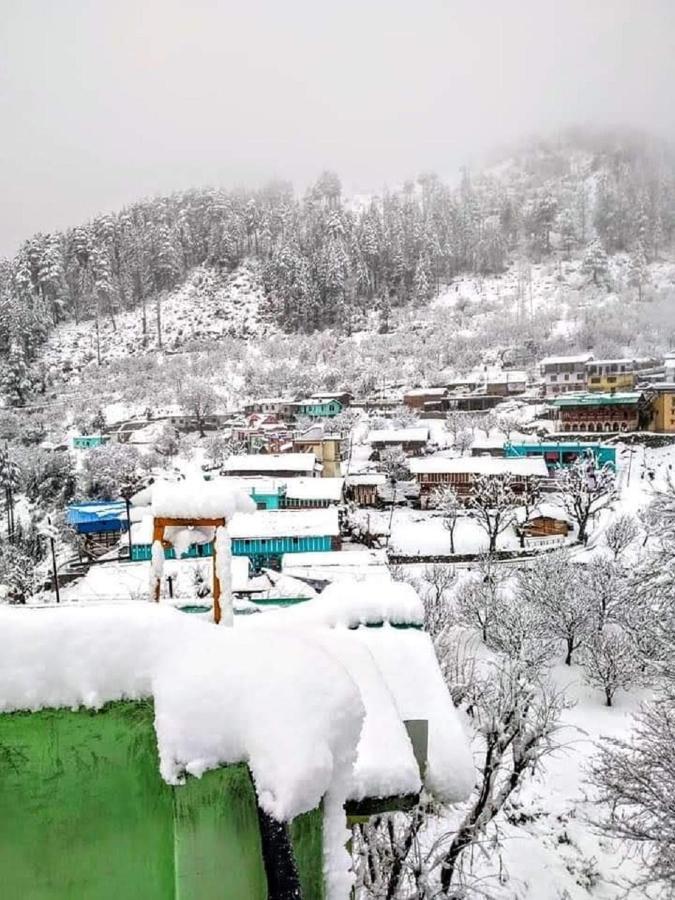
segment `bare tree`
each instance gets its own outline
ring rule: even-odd
[[[473,668],[460,679],[467,687],[465,700],[474,722],[481,747],[476,789],[464,809],[458,827],[449,832],[438,832],[437,823],[442,810],[425,798],[412,812],[379,818],[353,828],[352,853],[358,895],[379,899],[433,900],[440,897],[467,897],[466,887],[472,876],[469,871],[472,847],[482,840],[491,823],[531,773],[535,773],[543,758],[557,747],[555,738],[564,701],[547,683],[530,677],[517,666],[499,659],[480,679]]]
[[[500,432],[504,434],[505,441],[510,444],[511,437],[517,426],[517,424],[513,416],[505,414],[497,414],[495,425]]]
[[[474,439],[472,434],[468,429],[463,429],[458,431],[454,438],[453,444],[453,448],[457,450],[462,456],[471,448]]]
[[[491,555],[484,555],[479,559],[476,572],[469,578],[462,582],[456,593],[456,614],[459,622],[470,627],[478,629],[484,643],[489,643],[490,636],[495,623],[499,606],[499,597],[508,576]]]
[[[593,617],[595,630],[602,631],[606,624],[614,622],[624,624],[627,607],[633,603],[627,580],[623,572],[613,559],[603,555],[594,557],[589,563],[583,565],[580,577],[583,582],[584,592],[590,602],[590,611]]]
[[[407,459],[402,450],[398,448],[386,448],[380,452],[379,460],[381,469],[390,479],[401,480],[409,477],[409,473]]]
[[[209,382],[205,380],[195,378],[187,381],[181,389],[178,395],[178,403],[185,414],[194,418],[200,437],[205,437],[205,426],[208,416],[214,412],[217,401],[217,396]]]
[[[564,507],[578,527],[577,535],[579,540],[586,544],[588,537],[588,527],[601,510],[611,506],[618,496],[614,471],[608,466],[598,469],[589,460],[581,459],[562,470],[558,477],[559,487]]]
[[[497,663],[480,690],[476,705],[476,726],[484,741],[483,761],[479,764],[477,789],[459,825],[439,854],[441,888],[447,895],[460,876],[463,853],[479,839],[506,802],[519,787],[527,774],[536,771],[544,757],[556,748],[555,735],[559,727],[559,717],[564,704],[561,696],[545,681],[532,679],[520,667],[509,662]]]
[[[493,411],[489,411],[484,414],[476,418],[476,429],[483,432],[485,435],[486,439],[489,439],[490,433],[497,425],[497,417]]]
[[[523,510],[523,524],[517,529],[521,548],[525,546],[526,526],[530,518],[531,514],[539,502],[541,497],[541,479],[537,476],[527,475],[522,479],[521,488],[522,488],[518,495],[518,499]]]
[[[461,514],[464,510],[464,506],[457,493],[451,486],[441,486],[434,491],[433,498],[434,507],[438,510],[442,518],[443,526],[448,533],[450,542],[450,553],[455,554],[454,536],[456,525]]]
[[[608,834],[624,841],[641,856],[648,874],[633,886],[643,890],[649,885],[657,886],[667,898],[675,896],[675,686],[671,682],[665,691],[653,702],[645,706],[637,716],[635,729],[629,740],[606,740],[593,765],[592,780],[599,791],[598,801],[601,805],[602,817],[597,824]]]
[[[639,683],[644,683],[646,670],[643,659],[630,635],[617,624],[608,624],[600,631],[594,632],[587,641],[583,649],[582,659],[587,680],[593,685],[603,690],[607,706],[611,708],[617,689],[627,690]]]
[[[509,473],[502,475],[493,476],[483,475],[479,476],[474,480],[467,505],[478,523],[488,536],[489,542],[488,552],[496,550],[497,540],[500,534],[513,525],[515,512],[519,504],[519,497],[514,490],[515,480]]]
[[[564,641],[566,649],[565,663],[571,666],[573,654],[585,642],[593,627],[593,613],[581,567],[573,565],[565,551],[541,557],[534,565],[521,568],[518,573],[518,595],[521,601],[539,609],[546,633],[552,638]]]
[[[607,545],[613,555],[614,561],[618,560],[619,556],[625,551],[636,538],[638,534],[638,527],[635,517],[628,514],[620,514],[614,518],[605,530],[604,537]]]

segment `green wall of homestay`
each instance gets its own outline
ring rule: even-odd
[[[98,711],[50,710],[0,715],[0,895],[15,900],[230,900],[266,900],[267,894],[254,787],[245,765],[225,766],[175,787],[165,784],[159,773],[152,702],[115,702]],[[289,828],[305,898],[323,898],[321,810],[316,810],[294,819]]]

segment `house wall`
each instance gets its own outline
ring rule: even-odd
[[[537,445],[529,444],[507,444],[504,449],[506,458],[514,458],[521,457],[530,458],[543,457],[549,466],[568,466],[590,451],[593,455],[598,466],[607,465],[616,466],[616,450],[612,447],[607,447],[591,443],[584,443],[570,444],[562,447],[554,443]]]
[[[347,488],[348,494],[359,506],[376,506],[378,499],[377,486],[373,485],[352,485]]]
[[[441,486],[451,486],[461,499],[467,499],[472,489],[476,476],[472,473],[463,472],[459,473],[416,473],[416,478],[420,487],[420,506],[424,509],[434,507],[434,491]],[[516,475],[513,479],[513,491],[518,492],[523,490],[526,482],[524,478]]]
[[[589,391],[598,392],[611,392],[612,390],[625,391],[631,391],[635,388],[636,377],[634,372],[623,372],[625,373],[607,374],[592,374],[588,376],[587,385]]]
[[[311,552],[328,551],[333,549],[333,538],[329,536],[303,536],[299,537],[253,538],[244,539],[240,538],[232,538],[232,554],[240,556],[257,556],[280,555],[285,553],[302,552]]]
[[[524,527],[524,532],[527,537],[546,537],[556,535],[567,536],[570,530],[570,525],[565,521],[546,516],[540,516],[529,521]]]
[[[630,406],[605,404],[597,407],[580,406],[576,407],[561,407],[560,412],[560,420],[563,431],[568,432],[584,431],[589,432],[613,432],[638,430],[638,411],[637,406]]]
[[[661,432],[675,433],[675,392],[659,391],[653,399],[651,403],[651,426],[653,430]]]
[[[209,542],[210,543],[196,544],[191,545],[186,553],[180,558],[207,558],[213,556],[213,543]],[[133,543],[132,545],[131,556],[131,561],[149,561],[152,557],[152,544]],[[176,559],[176,555],[173,547],[165,547],[164,552],[165,559]]]
[[[573,391],[586,390],[586,365],[582,362],[577,363],[562,363],[545,366],[542,371],[546,395],[556,395]]]
[[[183,785],[169,786],[160,776],[152,702],[112,702],[99,711],[62,709],[0,715],[0,739],[5,752],[0,755],[0,879],[3,897],[60,900],[110,900],[115,897],[156,900],[266,900],[268,894],[255,789],[248,769],[242,765],[220,767],[196,779],[188,775]],[[304,896],[322,900],[324,892],[322,873],[322,813],[317,809],[295,819],[288,827]]]

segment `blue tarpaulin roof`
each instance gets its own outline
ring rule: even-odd
[[[90,501],[69,505],[67,512],[67,521],[80,533],[97,533],[126,530],[128,526],[125,500],[117,501]]]

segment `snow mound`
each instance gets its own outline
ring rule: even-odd
[[[358,688],[339,661],[315,641],[281,630],[255,632],[215,628],[170,608],[149,604],[133,604],[111,607],[14,610],[0,608],[0,712],[50,707],[99,708],[108,701],[154,697],[161,774],[168,783],[179,783],[186,773],[197,775],[223,764],[245,762],[250,766],[262,807],[277,819],[286,820],[317,806],[326,792],[348,783],[365,712]]]
[[[161,480],[152,486],[151,499],[151,509],[154,517],[177,518],[201,518],[205,519],[222,518],[230,519],[236,512],[250,513],[256,510],[255,502],[244,492],[233,488],[223,481],[208,482],[198,479],[192,479],[174,483]]]

